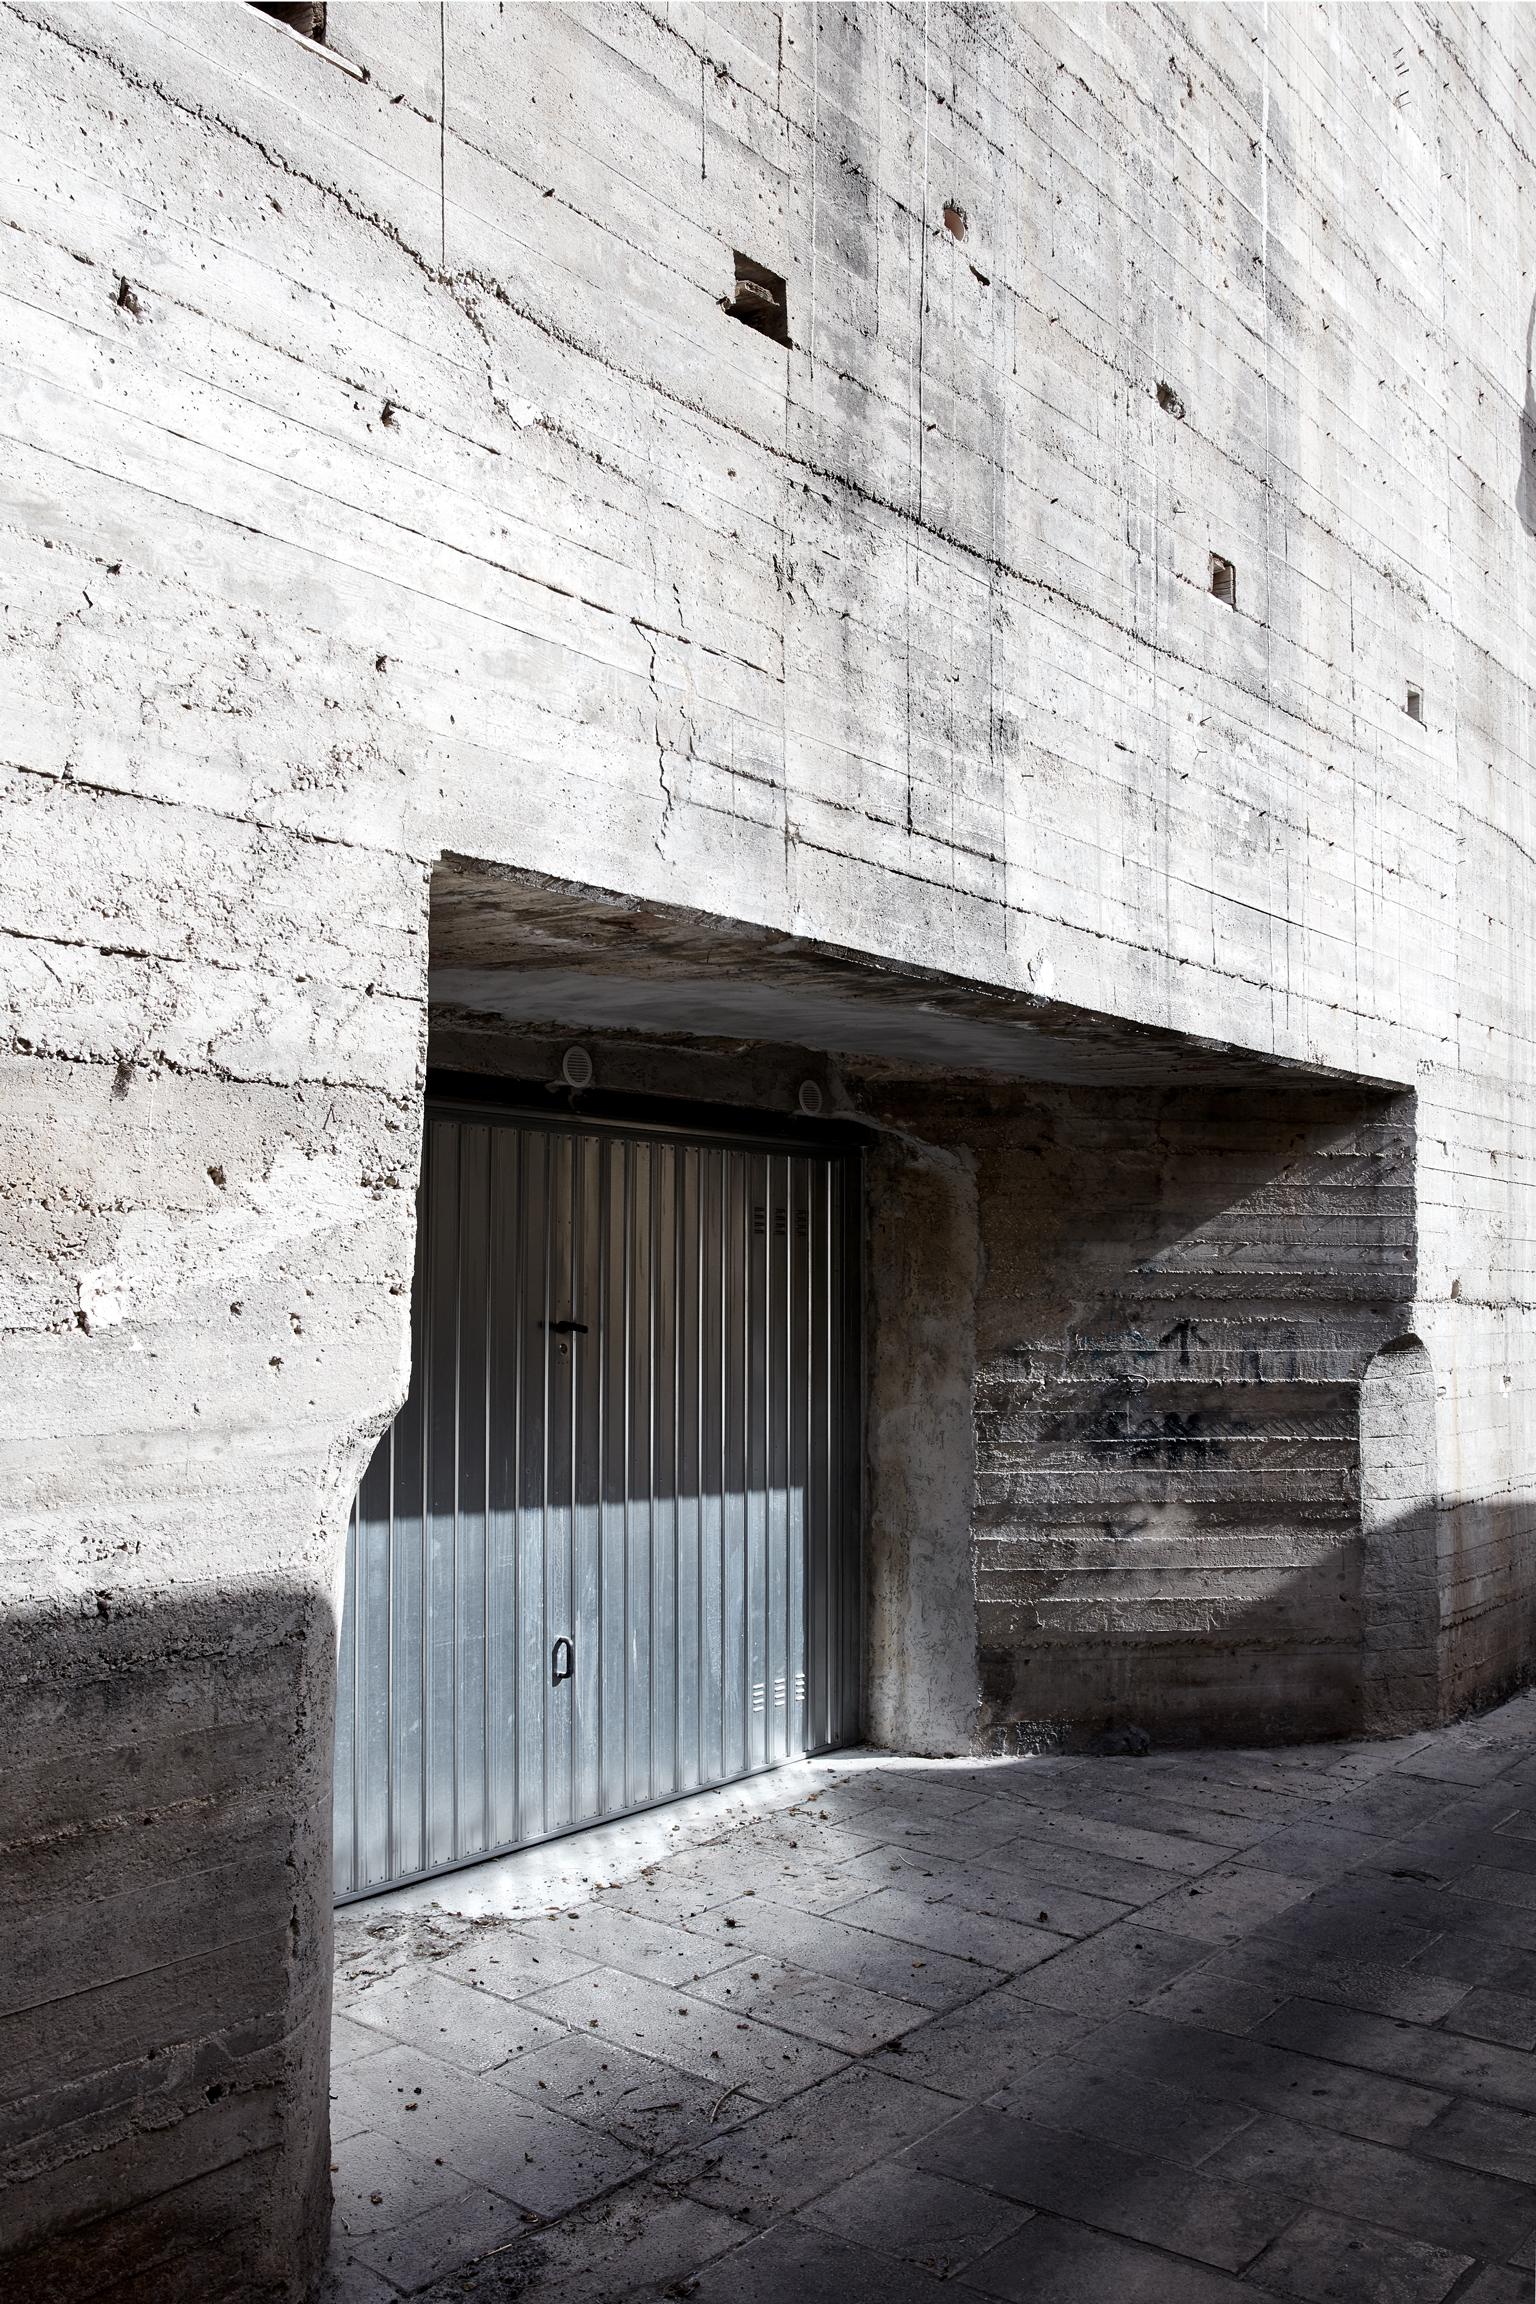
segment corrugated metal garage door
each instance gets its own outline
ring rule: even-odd
[[[821,1150],[429,1106],[421,1199],[411,1393],[362,1481],[349,1530],[336,1733],[335,1886],[350,1897],[762,1769],[856,1734],[860,1643],[856,1451],[847,1437],[857,1343],[851,1217],[853,1161]]]

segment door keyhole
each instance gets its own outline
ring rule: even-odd
[[[551,1685],[557,1686],[574,1676],[574,1644],[570,1638],[563,1636],[554,1642],[551,1658]]]

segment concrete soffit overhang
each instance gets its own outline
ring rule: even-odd
[[[802,1048],[874,1075],[934,1074],[1098,1087],[1293,1085],[1322,1080],[1399,1094],[1408,1083],[1301,1063],[834,945],[736,919],[451,854],[441,857],[432,877],[430,997],[432,1007],[525,1031],[581,1031],[726,1044],[763,1043]]]

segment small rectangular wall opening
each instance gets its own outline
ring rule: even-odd
[[[327,7],[324,0],[250,0],[257,12],[267,15],[304,37],[318,44],[325,44]]]
[[[787,287],[785,279],[738,251],[734,251],[735,294],[724,306],[730,317],[786,347],[791,345],[787,314]]]
[[[1210,590],[1212,595],[1230,608],[1236,608],[1236,576],[1235,563],[1213,552],[1210,556]]]
[[[1409,683],[1406,693],[1406,710],[1409,718],[1422,724],[1425,718],[1423,690],[1418,686]]]

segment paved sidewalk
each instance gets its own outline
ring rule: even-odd
[[[942,1764],[849,1754],[758,1783],[731,1822],[715,1807],[662,1811],[629,1839],[591,1836],[340,1913],[333,2121],[334,2304],[382,2304],[401,2293],[447,2300],[693,2298],[700,2304],[901,2304],[974,2295],[1038,2304],[1217,2304],[1274,2297],[1358,2304],[1532,2304],[1536,2194],[1536,1691],[1460,1727],[1387,1744]]]

